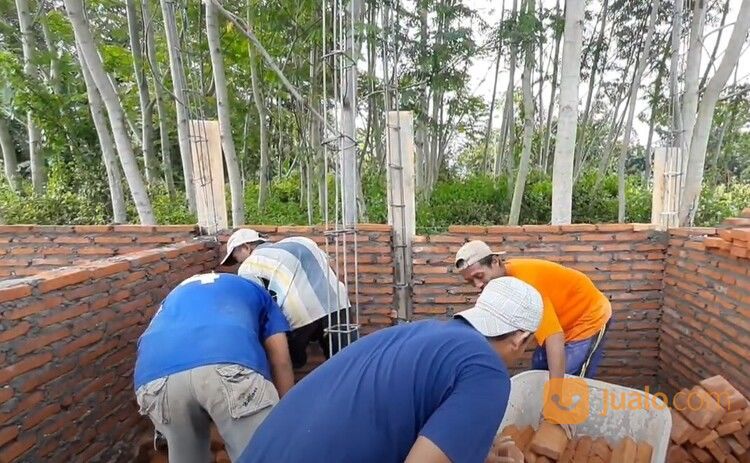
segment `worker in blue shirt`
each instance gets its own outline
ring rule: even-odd
[[[539,325],[542,313],[542,298],[533,287],[515,278],[503,276],[488,283],[473,308],[464,311],[447,321],[425,320],[384,329],[358,340],[319,367],[297,384],[272,411],[260,427],[238,461],[242,463],[296,462],[345,463],[481,463],[489,456],[491,461],[522,461],[522,456],[514,446],[513,456],[498,460],[488,454],[505,412],[510,392],[510,380],[506,365],[521,354]]]
[[[259,284],[235,275],[210,273],[198,275],[185,280],[169,293],[139,340],[134,378],[136,394],[141,414],[148,415],[158,432],[166,438],[170,462],[204,463],[210,460],[210,421],[214,422],[226,445],[227,452],[234,461],[239,456],[260,424],[278,401],[292,386],[294,381],[286,336],[290,325],[267,291]]]

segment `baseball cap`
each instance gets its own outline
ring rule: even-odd
[[[479,296],[474,307],[458,313],[454,317],[460,317],[464,319],[483,335],[487,337],[495,337],[519,330],[529,332],[535,332],[538,328],[542,317],[543,307],[542,297],[534,287],[514,277],[500,277],[489,282]]]
[[[502,255],[506,252],[493,252],[489,246],[484,242],[480,240],[474,240],[466,243],[460,248],[456,254],[455,261],[455,265],[459,270],[463,270],[485,258],[492,255]]]
[[[227,243],[227,253],[219,265],[231,265],[237,263],[231,253],[237,248],[243,244],[261,242],[266,242],[267,240],[259,235],[257,231],[250,229],[239,229],[231,235]]]

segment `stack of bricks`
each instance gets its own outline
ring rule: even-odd
[[[637,442],[627,436],[613,444],[603,437],[593,438],[589,436],[579,436],[569,439],[561,427],[542,421],[536,431],[530,426],[518,428],[514,424],[504,428],[500,435],[510,437],[523,454],[525,463],[547,463],[551,462],[566,463],[652,463],[653,448],[649,443],[642,441]],[[494,446],[492,452],[498,453]]]
[[[685,389],[676,394],[673,402],[672,415],[671,444],[668,455],[667,463],[745,463],[750,462],[750,410],[747,399],[720,375],[703,380],[691,389]]]
[[[750,208],[746,208],[741,212],[741,217],[726,219],[721,227],[718,231],[718,237],[709,237],[704,240],[704,244],[706,248],[719,250],[736,257],[745,259],[750,258]]]
[[[197,234],[196,225],[178,225],[156,226],[126,225],[48,226],[24,225],[1,225],[0,230],[0,280],[29,276],[49,269],[88,262],[104,258],[189,240]]]
[[[473,305],[479,291],[466,282],[454,268],[455,253],[466,241],[478,239],[485,241],[494,250],[507,252],[506,258],[536,258],[554,261],[585,273],[612,302],[614,320],[608,335],[606,353],[599,370],[598,379],[641,388],[647,384],[655,384],[658,361],[658,343],[664,258],[667,245],[667,235],[648,225],[630,224],[573,224],[569,225],[486,226],[451,226],[447,234],[416,237],[414,247],[413,305],[415,318],[446,318]],[[512,365],[514,373],[529,368],[529,355]]]

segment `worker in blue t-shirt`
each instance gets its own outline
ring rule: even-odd
[[[485,461],[505,412],[510,392],[510,380],[506,365],[522,353],[538,326],[542,315],[542,298],[532,286],[512,277],[497,278],[487,284],[473,308],[463,311],[448,321],[425,320],[384,329],[358,340],[319,367],[297,384],[272,411],[260,427],[238,461],[242,463],[296,462],[327,463],[449,463],[480,463]],[[522,462],[523,457],[514,445],[512,455],[496,461]]]
[[[233,461],[239,456],[260,424],[278,401],[293,385],[294,380],[286,337],[290,326],[269,293],[259,285],[237,275],[212,273],[194,276],[182,282],[165,298],[150,324],[139,340],[135,372],[135,390],[141,414],[149,416],[158,432],[166,438],[171,462],[204,463],[211,459],[210,442],[210,421],[215,423]]]

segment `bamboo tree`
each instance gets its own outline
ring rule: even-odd
[[[497,51],[493,79],[493,87],[489,109],[489,112],[486,131],[485,133],[481,164],[483,169],[487,168],[489,142],[492,135],[492,130],[493,122],[497,91],[497,86],[499,78],[500,63],[502,58],[502,40],[499,36],[497,39]],[[500,24],[504,24],[505,12],[505,0],[502,0]]]
[[[190,143],[190,133],[188,125],[188,111],[187,106],[188,98],[187,87],[176,24],[174,7],[171,0],[160,0],[169,55],[169,63],[176,105],[178,141],[184,177],[184,182],[189,211],[195,214],[196,208],[196,198],[192,158]]]
[[[553,171],[552,196],[552,224],[563,224],[570,223],[572,218],[572,194],[574,159],[578,109],[578,90],[580,78],[580,71],[582,40],[582,23],[584,16],[584,0],[568,0],[566,4],[565,23],[559,104],[559,116],[555,148]]]
[[[82,74],[88,97],[90,111],[102,152],[103,162],[107,176],[114,223],[127,223],[127,217],[126,208],[121,179],[122,175],[115,150],[115,145],[106,120],[104,104],[101,96],[92,77],[87,64],[84,59],[83,54],[79,49],[78,56]]]
[[[16,5],[23,55],[23,71],[27,79],[32,82],[37,80],[37,69],[35,61],[36,48],[33,27],[33,22],[29,6],[28,0],[16,0]],[[41,147],[41,132],[35,121],[33,112],[30,108],[26,113],[26,123],[28,138],[28,146],[32,179],[33,191],[37,194],[42,194],[47,181],[45,163]]]
[[[147,184],[152,187],[157,181],[159,176],[154,143],[153,116],[153,108],[149,95],[148,84],[143,63],[142,43],[140,37],[141,26],[134,0],[126,0],[126,11],[135,79],[138,90],[141,115],[141,138]]]
[[[625,220],[626,199],[625,194],[625,168],[630,142],[633,123],[641,79],[648,63],[650,58],[651,47],[660,5],[660,0],[653,0],[651,4],[651,9],[645,41],[642,51],[636,63],[636,69],[629,93],[629,99],[627,112],[627,116],[618,162],[618,222],[622,224]]]
[[[705,70],[699,85],[699,89],[704,89],[710,73],[714,65],[721,40],[725,27],[730,5],[730,0],[726,0],[723,9],[720,23],[716,31],[717,36]],[[706,37],[702,38],[705,40]]]
[[[604,49],[606,54],[606,50],[605,43],[609,43],[605,38],[605,34],[609,4],[609,0],[603,0],[602,9],[600,15],[601,21],[597,39],[592,58],[592,66],[590,75],[587,95],[582,119],[577,136],[575,159],[575,165],[580,165],[584,149],[586,134],[590,121],[591,111],[597,75],[601,60],[601,54]]]
[[[705,13],[704,0],[693,0],[693,15],[691,23],[689,46],[687,54],[687,58],[686,69],[684,75],[684,90],[682,102],[682,116],[683,130],[681,138],[681,146],[687,149],[692,138],[692,134],[698,108],[699,92],[699,81],[701,65],[701,59],[703,52],[703,32],[705,20]]]
[[[533,72],[534,58],[534,45],[533,38],[525,37],[527,44],[524,55],[524,68],[522,78],[522,83],[524,118],[523,147],[518,169],[511,205],[509,217],[509,225],[518,225],[522,200],[525,188],[526,179],[528,174],[531,154],[532,141],[534,133],[534,103],[533,99],[531,77]],[[534,0],[526,0],[526,8],[524,14],[528,17],[533,17],[535,11]]]
[[[268,132],[267,117],[263,92],[261,85],[257,62],[257,54],[253,45],[248,43],[249,62],[253,99],[258,116],[258,121],[260,137],[260,151],[259,186],[258,207],[261,211],[265,206],[270,190],[270,181],[271,177],[270,168],[268,146]],[[247,25],[251,31],[253,27],[251,4],[250,0],[248,0],[247,9]]]
[[[102,98],[106,109],[121,164],[141,223],[147,225],[155,224],[155,220],[148,195],[135,158],[125,122],[124,112],[112,83],[105,71],[100,57],[93,41],[92,35],[84,18],[82,0],[63,0],[74,32],[76,42],[81,52],[83,59]]]
[[[0,150],[2,150],[4,171],[8,183],[14,191],[18,191],[20,186],[20,181],[18,173],[18,166],[15,148],[9,128],[9,124],[4,115],[0,115]]]
[[[493,172],[496,177],[501,174],[504,159],[507,166],[506,152],[506,144],[510,152],[507,156],[512,156],[515,132],[514,112],[513,101],[515,74],[515,70],[517,63],[517,47],[515,43],[511,43],[509,62],[508,85],[506,90],[503,114],[503,118],[500,131],[500,139],[497,147]],[[518,20],[518,7],[517,0],[513,0],[511,16],[515,22]]]
[[[682,113],[681,109],[679,88],[678,88],[680,73],[680,43],[682,35],[683,17],[683,0],[673,0],[671,44],[670,71],[670,105],[672,141],[673,146],[680,147],[681,134],[683,125],[682,122]]]
[[[562,37],[562,33],[555,28],[555,41],[554,50],[552,58],[553,62],[553,68],[551,80],[551,90],[545,130],[544,134],[543,163],[543,171],[548,172],[550,144],[552,128],[552,118],[554,107],[558,82],[558,77],[560,45]],[[560,0],[556,0],[555,18],[559,18],[561,12],[560,7]]]
[[[692,222],[702,186],[707,146],[713,120],[714,111],[722,90],[739,60],[742,49],[750,27],[750,0],[743,0],[723,57],[716,72],[709,81],[700,103],[691,141],[686,172],[686,179],[680,204],[679,218],[681,225],[686,225]]]
[[[144,35],[147,59],[151,72],[154,83],[156,107],[159,124],[159,130],[161,154],[161,164],[165,182],[170,197],[174,197],[175,191],[173,168],[171,156],[171,147],[169,137],[166,103],[170,97],[164,86],[163,79],[156,54],[156,50],[154,33],[155,25],[151,10],[150,1],[144,1],[142,4],[142,13],[145,33]]]
[[[218,15],[215,4],[208,0],[205,4],[206,10],[206,29],[210,56],[213,72],[213,77],[216,99],[222,149],[229,179],[231,194],[231,203],[232,223],[234,227],[245,224],[244,197],[238,160],[232,133],[228,93],[220,40]]]

